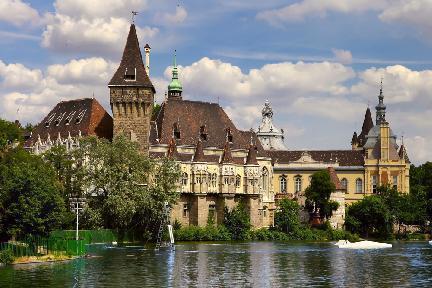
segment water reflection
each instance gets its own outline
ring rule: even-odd
[[[130,247],[111,249],[100,247],[91,252],[102,257],[80,259],[67,262],[24,265],[0,268],[0,287],[314,287],[429,287],[432,282],[432,247],[425,242],[409,243],[395,243],[392,249],[361,251],[339,249],[330,243],[292,243],[259,242],[255,243],[192,243],[176,245],[176,250],[146,250],[139,247]]]

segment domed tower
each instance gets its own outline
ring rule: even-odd
[[[131,24],[120,65],[110,81],[108,85],[110,92],[110,102],[113,115],[113,137],[123,135],[129,139],[137,142],[141,151],[147,154],[149,147],[149,143],[150,121],[153,107],[155,88],[150,80],[144,65],[134,24]]]
[[[176,51],[175,51],[173,63],[172,74],[172,80],[170,84],[168,86],[168,99],[171,100],[182,100],[182,86],[178,78],[178,70],[176,62]]]
[[[284,139],[283,130],[279,130],[279,129],[275,127],[272,121],[273,113],[272,108],[267,100],[262,110],[262,121],[256,134],[262,145],[265,150],[287,150],[287,149],[284,143]]]

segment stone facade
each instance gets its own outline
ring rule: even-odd
[[[152,113],[154,97],[153,91],[149,88],[135,87],[119,87],[110,87],[110,102],[114,120],[113,127],[113,133],[114,137],[121,135],[123,135],[129,139],[138,142],[140,150],[148,154],[149,146],[150,121]]]

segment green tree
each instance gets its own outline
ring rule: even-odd
[[[365,196],[362,200],[361,200],[350,205],[347,209],[345,223],[346,229],[354,233],[358,233],[363,236],[367,237],[375,234],[380,237],[387,238],[391,235],[393,228],[393,219],[388,207],[383,198],[377,195]]]
[[[247,209],[243,203],[239,202],[236,207],[230,210],[225,205],[224,210],[224,219],[223,224],[228,230],[231,234],[233,240],[244,240],[248,238],[248,232],[250,231],[251,227],[249,214]]]
[[[0,119],[0,150],[4,150],[6,147],[6,145],[15,141],[22,141],[22,139],[23,129],[15,123]]]
[[[335,192],[335,186],[331,180],[329,172],[326,170],[320,170],[312,175],[311,183],[309,187],[307,187],[305,191],[306,201],[306,206],[310,213],[316,213],[318,210],[322,218],[328,218],[332,216],[333,211],[337,210],[339,205],[337,202],[330,200],[331,193]]]
[[[61,194],[62,187],[59,182],[53,169],[40,157],[29,153],[20,148],[9,150],[0,161],[0,200],[2,208],[0,219],[1,237],[6,238],[14,236],[19,238],[28,235],[47,235],[52,230],[60,228],[67,222],[71,214],[66,209],[66,204]]]
[[[298,230],[300,226],[300,220],[299,215],[301,206],[296,201],[288,199],[282,199],[278,205],[279,207],[275,214],[275,228],[280,231],[287,233],[294,232]]]
[[[106,140],[90,137],[81,141],[80,148],[72,151],[72,157],[75,161],[74,166],[79,167],[74,173],[74,178],[81,179],[81,190],[87,197],[88,206],[85,210],[84,223],[90,227],[102,227],[118,229],[121,235],[129,230],[140,231],[147,234],[154,235],[163,215],[163,208],[165,201],[171,205],[175,203],[178,196],[176,189],[180,175],[180,168],[175,162],[168,159],[162,159],[156,163],[138,151],[137,144],[122,137],[115,138],[112,143]]]

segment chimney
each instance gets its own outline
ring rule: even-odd
[[[150,64],[150,52],[151,48],[150,48],[149,44],[146,44],[144,48],[145,52],[145,69],[148,76],[150,76],[149,70]]]

